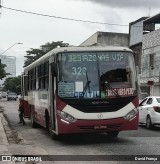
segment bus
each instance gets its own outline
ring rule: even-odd
[[[139,103],[137,88],[137,78],[133,52],[129,48],[121,47],[104,47],[96,46],[94,47],[61,47],[52,50],[31,64],[24,68],[24,71],[22,77],[22,99],[23,97],[25,111],[24,112],[25,117],[29,117],[33,128],[39,124],[49,130],[53,139],[57,139],[60,135],[78,133],[97,133],[106,132],[111,137],[117,137],[120,131],[129,130],[138,130],[138,116],[139,118],[137,107]]]

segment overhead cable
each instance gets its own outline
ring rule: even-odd
[[[56,16],[52,15],[44,14],[33,12],[23,10],[11,8],[0,5],[0,8],[3,8],[9,10],[20,12],[39,16],[49,17],[57,19],[61,19],[70,21],[74,21],[86,23],[99,24],[107,25],[118,26],[128,26],[130,25],[116,24],[112,23],[100,22],[94,21],[84,20],[71,18]]]

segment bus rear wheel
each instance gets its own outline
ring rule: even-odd
[[[31,127],[33,128],[37,128],[38,126],[38,125],[34,120],[33,115],[33,111],[32,108],[30,114],[31,112],[30,120],[31,118]]]
[[[118,136],[119,132],[120,131],[109,131],[111,132],[107,132],[108,136],[109,137],[113,137],[114,138]]]

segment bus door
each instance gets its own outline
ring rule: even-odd
[[[30,118],[30,112],[28,100],[28,75],[24,75],[22,76],[21,87],[22,85],[21,90],[22,88],[21,92],[22,98],[24,101],[24,117],[26,118]]]
[[[56,65],[55,63],[51,63],[50,66],[50,70],[51,74],[50,79],[50,92],[51,90],[50,95],[50,100],[51,104],[50,102],[51,106],[51,115],[52,127],[51,127],[55,132],[56,130],[56,111],[54,102],[55,98],[55,94],[56,80],[56,73],[55,68],[56,70]]]

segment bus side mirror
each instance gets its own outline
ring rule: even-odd
[[[57,69],[57,65],[55,63],[51,63],[51,71],[53,76],[56,77],[57,75],[57,71],[58,73]]]

